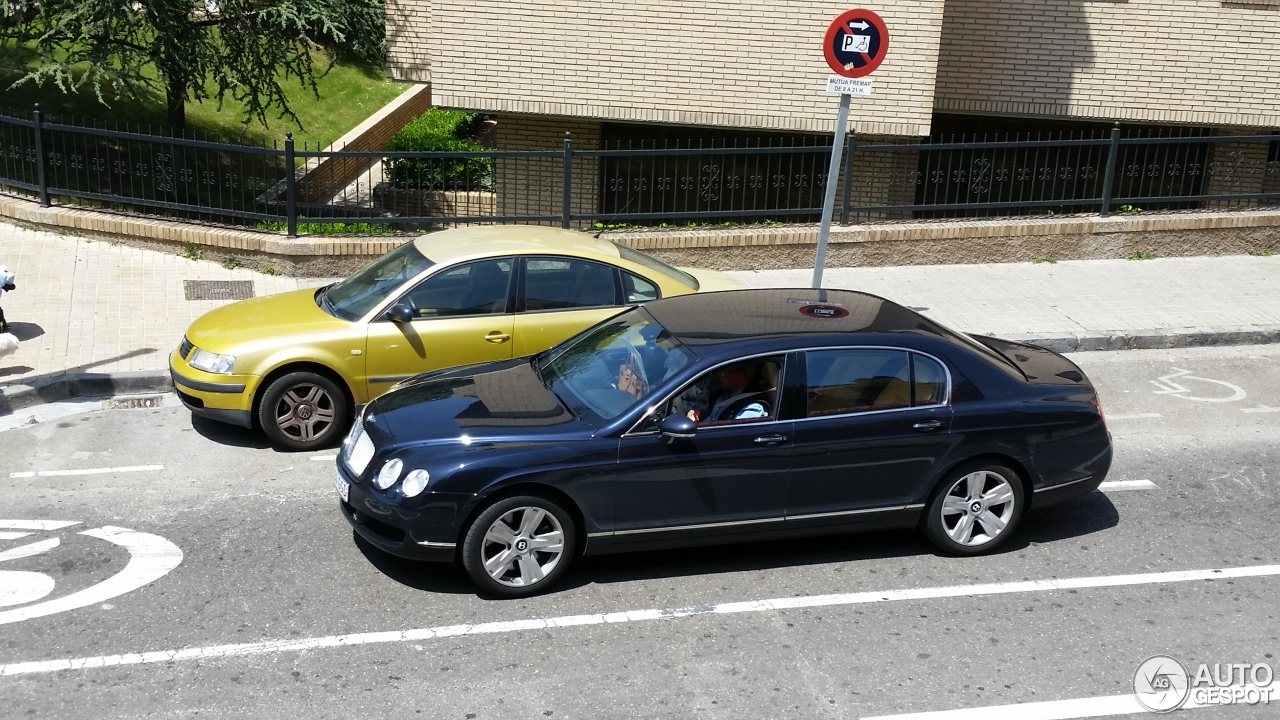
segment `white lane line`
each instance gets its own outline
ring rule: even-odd
[[[0,519],[0,528],[5,528],[17,530],[26,530],[45,531],[56,530],[80,524],[80,521],[57,521],[35,520],[8,520]]]
[[[1280,412],[1280,407],[1261,406],[1256,408],[1246,408],[1242,409],[1242,412],[1249,413],[1265,413]]]
[[[1149,713],[1138,701],[1134,694],[1121,695],[1019,704],[881,716],[865,717],[861,720],[1071,720],[1086,718]],[[1237,686],[1246,689],[1253,689],[1274,699],[1280,694],[1280,680],[1264,686],[1250,685]],[[1218,706],[1220,703],[1199,703],[1190,697],[1181,709],[1195,709]]]
[[[1106,414],[1106,420],[1122,420],[1135,419],[1158,418],[1163,416],[1159,413],[1136,413],[1132,414]]]
[[[1105,492],[1116,491],[1139,490],[1159,489],[1159,486],[1152,482],[1147,480],[1129,480],[1127,481],[1109,481],[1101,483],[1098,489]]]
[[[164,465],[145,465],[141,466],[131,466],[104,468],[98,468],[63,470],[51,470],[34,472],[30,471],[10,473],[10,478],[27,478],[37,476],[43,477],[66,476],[79,476],[84,475],[152,471],[159,471],[164,469]]]
[[[312,456],[309,460],[318,462],[323,461],[333,461],[337,459],[337,455],[320,455],[316,456]]]
[[[1280,564],[1246,567],[1089,577],[972,585],[921,588],[757,600],[681,608],[636,610],[607,613],[432,627],[408,630],[362,633],[311,638],[293,639],[103,656],[0,664],[0,676],[7,676],[200,659],[226,658],[307,650],[321,648],[422,641],[450,637],[496,634],[555,628],[662,620],[720,614],[752,613],[804,608],[827,607],[913,600],[968,597],[1091,588],[1115,587],[1236,578],[1280,576]]]
[[[33,534],[30,532],[20,532],[0,531],[0,540],[12,540],[21,538]]]

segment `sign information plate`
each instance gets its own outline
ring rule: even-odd
[[[884,20],[876,13],[865,9],[854,9],[841,14],[829,27],[824,39],[824,52],[827,62],[834,72],[844,77],[855,78],[866,76],[878,68],[886,56],[889,43],[889,35]]]
[[[827,83],[827,92],[835,94],[844,94],[856,96],[870,96],[872,92],[872,80],[868,79],[852,78],[837,76],[829,76]]]

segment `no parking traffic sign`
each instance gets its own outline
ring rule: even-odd
[[[855,9],[843,13],[834,20],[827,30],[824,41],[824,55],[831,69],[839,75],[850,78],[858,78],[868,75],[878,68],[886,56],[889,43],[889,34],[884,21],[877,13],[864,9]]]
[[[851,96],[870,96],[872,88],[871,79],[861,79],[877,70],[888,52],[889,35],[885,22],[877,13],[864,9],[855,9],[841,13],[829,26],[824,37],[824,56],[829,66],[837,75],[828,78],[827,92],[841,95],[840,108],[837,117],[828,173],[830,179],[839,178],[840,163]],[[827,182],[817,246],[812,286],[820,289],[834,206],[836,181]]]

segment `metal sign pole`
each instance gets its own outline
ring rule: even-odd
[[[839,177],[842,153],[845,142],[846,126],[849,113],[851,98],[850,94],[841,94],[840,106],[836,122],[835,133],[827,179],[824,203],[818,240],[812,284],[815,289],[821,287],[827,247],[834,210],[835,195]],[[851,182],[851,178],[845,178],[846,183]]]

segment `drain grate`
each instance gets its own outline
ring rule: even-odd
[[[148,395],[146,396],[136,396],[109,398],[104,400],[104,409],[137,409],[156,408],[161,407],[163,400],[163,396],[159,395]]]
[[[183,280],[186,300],[236,300],[249,299],[255,297],[253,281],[218,281],[196,280]]]

